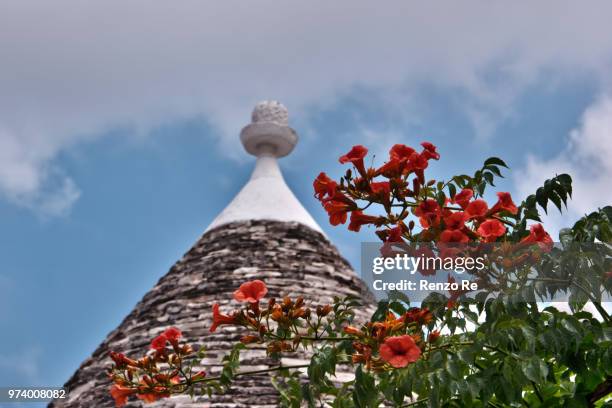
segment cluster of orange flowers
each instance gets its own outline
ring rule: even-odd
[[[394,368],[403,368],[419,359],[426,343],[423,339],[424,327],[432,321],[432,315],[427,309],[412,308],[403,315],[398,317],[390,311],[383,322],[369,322],[360,329],[352,326],[345,327],[344,332],[354,338],[353,347],[355,351],[352,357],[353,364],[363,363],[368,369],[383,370],[390,366]],[[426,339],[430,343],[436,342],[440,335],[439,331],[431,331]],[[375,352],[379,352],[376,358]]]
[[[243,336],[240,342],[247,344],[269,340],[267,347],[268,353],[275,353],[283,351],[294,351],[300,343],[300,333],[298,329],[303,324],[314,328],[311,318],[313,310],[305,305],[304,299],[300,296],[294,300],[287,296],[280,301],[272,298],[268,301],[266,307],[261,307],[260,300],[267,294],[268,290],[264,282],[260,280],[253,280],[242,284],[234,293],[234,299],[239,302],[248,304],[245,308],[235,311],[228,315],[220,312],[219,304],[213,304],[213,323],[209,331],[214,332],[220,325],[235,325],[242,326],[256,333]],[[324,305],[315,307],[314,312],[318,319],[329,315],[333,309],[331,305]],[[283,338],[273,333],[273,323],[287,332]]]
[[[249,303],[248,307],[228,315],[219,314],[219,305],[213,305],[213,332],[220,325],[227,324],[242,325],[258,334],[243,336],[241,341],[245,344],[270,340],[266,346],[269,353],[295,351],[306,334],[298,329],[303,326],[313,329],[315,336],[306,337],[310,339],[317,339],[317,330],[320,320],[331,313],[334,309],[332,305],[317,306],[314,314],[310,308],[305,306],[303,298],[299,297],[294,301],[287,297],[280,302],[270,299],[265,309],[260,307],[259,302],[267,292],[266,284],[259,280],[243,283],[233,296],[236,300]],[[418,360],[426,343],[421,339],[424,328],[432,321],[432,314],[426,309],[412,308],[403,315],[398,317],[390,311],[384,322],[369,322],[360,329],[350,326],[345,326],[344,333],[347,337],[332,338],[334,341],[353,339],[354,353],[351,360],[356,364],[363,363],[369,369],[383,370],[389,367],[400,368]],[[286,331],[287,336],[280,338],[273,334],[269,323],[270,319]],[[438,338],[439,332],[430,332],[427,340],[432,343]],[[316,319],[310,318],[316,313]],[[299,320],[302,324],[295,324]]]
[[[499,192],[497,202],[490,207],[485,200],[476,197],[472,189],[464,188],[459,192],[440,201],[434,188],[437,180],[426,180],[424,172],[431,160],[437,160],[441,157],[433,144],[424,141],[421,152],[402,144],[396,144],[390,149],[388,161],[378,168],[366,168],[364,162],[368,149],[360,145],[355,146],[346,154],[339,158],[340,163],[351,163],[358,172],[354,176],[351,171],[337,183],[323,172],[315,179],[313,185],[315,194],[328,214],[332,225],[345,224],[350,213],[349,230],[358,231],[365,225],[373,225],[378,228],[386,227],[375,232],[384,241],[390,243],[413,239],[416,234],[414,220],[404,221],[412,214],[419,222],[422,228],[417,239],[422,242],[434,241],[443,243],[494,242],[501,240],[507,232],[506,217],[516,215],[518,210],[509,192]],[[524,239],[524,243],[552,243],[552,239],[539,223],[531,227],[531,234]],[[363,211],[373,203],[383,205],[386,216],[367,215]]]
[[[297,350],[303,340],[314,341],[335,341],[352,340],[354,351],[352,358],[353,364],[364,364],[368,369],[381,370],[392,368],[401,368],[419,359],[422,351],[428,342],[435,342],[440,332],[430,332],[426,343],[422,339],[425,328],[432,320],[432,314],[426,309],[412,308],[399,317],[390,312],[384,322],[369,322],[360,329],[345,325],[344,334],[329,332],[329,326],[321,323],[326,319],[333,318],[339,307],[327,304],[309,308],[302,297],[292,300],[288,296],[277,302],[272,297],[263,308],[259,301],[269,292],[266,284],[259,279],[243,283],[234,293],[234,300],[248,305],[227,315],[220,313],[218,304],[213,304],[213,321],[209,331],[214,332],[221,325],[235,325],[243,327],[254,333],[244,335],[240,341],[245,344],[257,342],[267,344],[268,353],[291,352]],[[130,397],[134,396],[145,402],[153,402],[176,393],[184,393],[195,383],[209,380],[203,370],[194,374],[188,360],[193,360],[195,354],[191,345],[179,343],[183,333],[171,326],[151,341],[149,353],[136,361],[120,353],[111,352],[110,356],[114,363],[109,370],[109,376],[113,382],[110,392],[118,407],[125,405]]]
[[[132,395],[145,402],[154,402],[163,398],[167,398],[173,393],[180,393],[188,386],[204,378],[206,374],[203,370],[194,374],[189,369],[187,373],[183,368],[184,361],[194,353],[191,345],[178,343],[182,335],[179,329],[171,327],[153,339],[150,346],[152,352],[137,360],[130,359],[123,354],[111,351],[110,356],[114,363],[111,367],[108,374],[113,382],[110,393],[118,407],[125,405]]]

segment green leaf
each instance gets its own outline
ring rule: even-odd
[[[570,175],[564,173],[564,174],[557,175],[556,178],[563,184],[567,186],[571,186],[572,184],[572,179]]]
[[[326,346],[316,350],[311,359],[310,365],[308,368],[308,374],[311,384],[319,385],[325,378],[326,374],[334,375],[337,362],[338,351],[334,347]]]
[[[449,183],[448,186],[449,194],[451,199],[454,198],[454,197],[456,194],[457,193],[455,185],[451,183]]]
[[[478,191],[480,196],[483,196],[485,192],[486,186],[486,182],[482,181],[478,186]]]
[[[486,159],[484,163],[484,166],[492,165],[496,165],[501,166],[507,168],[509,168],[503,160],[497,157],[491,157],[487,159]]]
[[[436,199],[437,203],[441,206],[445,206],[444,205],[446,201],[446,197],[443,191],[441,190],[439,191],[438,191]]]
[[[530,195],[525,199],[525,200],[523,205],[527,208],[535,208],[536,200],[536,198],[534,194]]]
[[[566,188],[560,182],[556,182],[553,187],[555,193],[556,193],[566,206],[567,206],[567,200],[568,196]]]
[[[536,200],[538,203],[544,210],[547,214],[547,204],[548,198],[544,187],[541,187],[537,189],[536,194]]]
[[[570,198],[572,195],[572,179],[570,175],[566,174],[560,174],[562,175],[557,175],[556,178],[564,187]]]
[[[505,178],[504,177],[498,167],[494,165],[490,165],[485,167],[492,172],[497,176],[503,178]]]
[[[612,206],[606,206],[600,210],[608,219],[609,222],[612,222]]]
[[[538,383],[544,380],[548,374],[548,367],[544,361],[536,356],[534,356],[522,364],[522,370],[526,377],[531,381]]]
[[[229,385],[232,381],[239,366],[239,362],[240,352],[247,347],[241,343],[237,343],[232,349],[230,353],[223,358],[223,367],[222,371],[220,375],[220,382],[224,385]]]
[[[561,198],[553,191],[549,196],[550,201],[552,201],[558,209],[560,213],[562,210],[561,202],[562,202]]]
[[[536,221],[541,222],[541,217],[540,219],[539,213],[536,208],[531,208],[533,209],[526,210],[524,214],[524,218]]]
[[[391,290],[393,291],[389,291],[387,297],[388,297],[388,301],[399,301],[404,302],[408,307],[410,304],[410,300],[408,296],[403,292],[396,290]]]
[[[371,318],[371,322],[375,322],[384,321],[387,315],[389,308],[389,301],[387,300],[382,300],[378,302],[376,311],[374,313]]]
[[[391,310],[398,315],[402,315],[406,313],[407,309],[404,303],[402,302],[394,301],[390,303],[389,308]]]
[[[355,380],[353,394],[353,401],[357,407],[370,408],[378,407],[378,392],[375,385],[375,380],[373,376],[367,372],[363,371],[362,365],[359,365],[355,373]]]

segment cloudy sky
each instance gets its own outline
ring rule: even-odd
[[[347,257],[357,266],[359,236],[326,227],[325,217],[310,193],[311,180],[322,169],[338,175],[337,157],[354,144],[362,143],[381,156],[396,141],[415,145],[426,139],[438,145],[443,158],[431,171],[440,179],[458,172],[472,172],[488,155],[502,156],[513,168],[501,186],[519,198],[531,192],[546,178],[569,171],[575,178],[575,197],[565,217],[552,216],[548,223],[553,231],[598,206],[612,203],[612,42],[612,3],[563,1],[513,2],[511,8],[500,2],[428,2],[388,1],[381,7],[366,1],[253,2],[135,1],[74,2],[59,0],[52,2],[3,1],[0,7],[0,332],[12,334],[0,339],[0,385],[60,385],[187,248],[246,181],[252,164],[236,139],[257,100],[278,99],[289,107],[292,125],[302,137],[299,147],[282,164],[290,186]]]

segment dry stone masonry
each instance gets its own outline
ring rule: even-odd
[[[186,342],[205,346],[209,353],[203,365],[212,375],[219,366],[219,361],[241,337],[241,331],[225,326],[210,334],[212,303],[219,302],[223,311],[233,307],[232,293],[242,281],[258,278],[265,281],[269,289],[268,297],[295,296],[302,294],[306,299],[316,299],[321,302],[329,301],[335,296],[351,295],[360,297],[366,305],[373,305],[373,298],[345,260],[323,235],[299,223],[255,220],[228,224],[207,232],[137,305],[134,309],[83,364],[66,384],[69,397],[66,401],[54,403],[51,407],[113,407],[113,402],[108,392],[111,384],[104,374],[110,360],[107,353],[111,350],[119,351],[131,356],[138,356],[147,351],[151,339],[169,326],[176,326],[183,330]],[[277,407],[277,395],[266,374],[256,377],[244,377],[237,380],[232,391],[228,394],[192,400],[188,397],[174,397],[151,405],[155,407],[202,407],[202,401],[213,407]],[[241,369],[248,370],[263,368],[272,363],[262,350],[246,355]],[[129,406],[141,406],[138,402]]]

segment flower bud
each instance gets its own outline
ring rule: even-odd
[[[268,309],[271,309],[275,304],[276,303],[275,298],[270,298],[268,302]]]
[[[304,317],[306,312],[305,309],[301,308],[294,310],[291,313],[292,318],[295,319]]]
[[[244,335],[240,340],[241,343],[246,344],[250,344],[258,341],[259,339],[259,337],[254,335]]]
[[[420,183],[418,179],[419,178],[414,178],[413,181],[413,189],[415,196],[418,196],[420,193]]]
[[[282,348],[281,347],[281,343],[278,341],[274,341],[267,346],[267,349],[268,353],[273,353],[280,352]]]
[[[272,312],[271,317],[274,321],[280,321],[283,317],[284,316],[282,310],[279,308],[274,308],[276,309]]]
[[[158,374],[154,377],[156,381],[160,383],[164,383],[168,381],[168,376],[164,374]]]
[[[304,298],[301,296],[299,296],[296,300],[295,304],[295,308],[300,308],[304,303]]]
[[[440,331],[436,330],[434,331],[433,331],[429,334],[428,339],[429,342],[432,343],[436,342],[440,336]]]
[[[333,309],[334,308],[330,305],[326,305],[322,307],[320,306],[317,307],[317,315],[321,317],[324,317],[328,315]]]
[[[153,360],[150,362],[151,366],[155,366],[155,363],[158,362],[164,362],[168,361],[168,354],[166,350],[156,352],[153,356]]]
[[[364,355],[360,354],[353,354],[352,356],[352,360],[353,364],[358,364],[367,362],[366,361],[366,359]]]
[[[206,372],[204,371],[200,371],[194,375],[191,379],[194,381],[202,379],[206,377]]]
[[[139,360],[138,361],[138,366],[141,368],[147,368],[149,365],[150,363],[150,359],[147,355]]]
[[[358,328],[351,326],[346,326],[344,329],[344,333],[349,334],[347,335],[361,336],[364,334]]]

